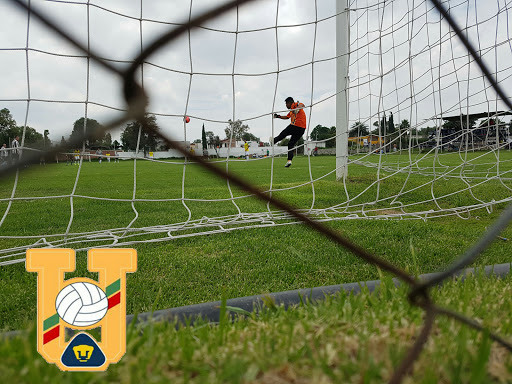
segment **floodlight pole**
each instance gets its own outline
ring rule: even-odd
[[[336,179],[340,180],[346,177],[348,173],[348,117],[349,107],[348,103],[349,67],[349,38],[350,26],[349,19],[348,0],[336,0],[336,53],[337,57],[336,62],[336,133]]]

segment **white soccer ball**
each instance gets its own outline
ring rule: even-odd
[[[68,285],[61,290],[57,296],[56,301],[56,309],[59,316],[67,323],[76,326],[89,326],[97,323],[104,317],[108,309],[108,300],[104,291],[94,284],[86,282],[77,282]]]

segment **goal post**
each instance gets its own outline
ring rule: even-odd
[[[348,4],[348,0],[338,0],[336,3],[336,180],[342,180],[347,176],[348,170],[348,131],[349,117],[348,90],[349,78],[348,74],[349,64],[349,37],[350,25]]]

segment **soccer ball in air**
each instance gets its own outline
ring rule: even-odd
[[[89,326],[97,323],[104,317],[108,309],[108,300],[104,291],[94,284],[86,282],[77,282],[68,285],[61,290],[57,296],[56,301],[56,309],[59,316],[67,323],[76,326]]]

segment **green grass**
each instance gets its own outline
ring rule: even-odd
[[[7,382],[97,383],[116,382],[239,383],[379,383],[387,381],[421,327],[423,312],[408,305],[406,290],[386,287],[378,294],[353,297],[343,294],[314,306],[305,305],[288,312],[270,305],[258,314],[231,324],[223,320],[219,325],[199,325],[175,330],[173,324],[158,324],[129,329],[126,357],[103,373],[62,373],[44,361],[35,351],[36,274],[26,272],[23,264],[0,267],[0,330],[30,329],[29,333],[14,339],[0,341],[0,376]],[[205,236],[185,237],[166,242],[137,244],[138,272],[127,276],[127,313],[136,313],[228,298],[286,290],[376,279],[380,277],[379,271],[301,224],[258,228]],[[505,207],[500,203],[489,213],[484,209],[461,213],[465,220],[452,215],[428,220],[334,220],[325,224],[374,253],[403,268],[422,274],[443,269],[475,242]],[[480,383],[512,381],[512,362],[509,355],[482,335],[441,317],[408,383]],[[503,334],[511,335],[512,278],[500,280],[477,278],[459,284],[451,283],[433,292],[435,301],[479,319],[483,324]],[[0,232],[0,236],[33,235],[63,234],[70,222],[70,197],[14,201]],[[451,178],[433,180],[432,176],[398,174],[388,178],[390,168],[380,171],[379,195],[381,199],[398,194],[407,179],[406,192],[399,200],[404,204],[423,202],[405,209],[410,212],[437,208],[429,196],[444,196],[467,186],[464,182]],[[133,193],[133,161],[118,163],[84,163],[74,195],[131,200]],[[74,196],[70,232],[96,231],[127,226],[135,217],[130,201],[103,201]],[[75,184],[78,167],[61,164],[22,170],[15,197],[60,196],[70,194]],[[136,199],[182,199],[183,164],[161,164],[138,161]],[[482,180],[468,180],[473,192],[460,192],[437,201],[443,207],[457,207],[510,197],[510,181],[492,180],[476,186]],[[161,202],[135,202],[139,217],[133,227],[155,226],[185,221],[190,217],[181,200]],[[229,197],[228,185],[194,165],[186,166],[185,199],[216,199]],[[350,204],[374,202],[377,195],[377,169],[351,164],[346,186],[350,196],[361,195]],[[275,159],[273,188],[289,188],[310,181],[307,158],[297,157],[291,169],[283,169],[284,159]],[[345,188],[331,175],[315,183],[315,208],[328,208],[346,201]],[[270,161],[230,163],[230,169],[265,190],[270,187]],[[238,209],[229,201],[204,202],[185,200],[195,219],[236,214]],[[475,263],[480,266],[511,261],[511,241],[496,240]],[[273,193],[298,208],[310,208],[313,201],[312,187],[308,186]],[[313,179],[333,170],[335,157],[311,158]],[[249,197],[235,201],[243,212],[265,212],[266,204]],[[77,252],[77,271],[66,276],[97,277],[86,269],[86,252]],[[408,161],[406,156],[397,154],[383,157],[371,156],[365,161],[384,161],[388,167]],[[462,162],[457,153],[439,157],[444,169],[454,169]],[[476,169],[492,173],[492,153],[474,161]],[[0,198],[10,198],[14,179],[12,175],[0,182]],[[27,244],[27,239],[0,239],[0,250]],[[512,154],[501,152],[501,172],[511,170]],[[381,208],[395,213],[397,208],[385,200],[364,208]],[[419,167],[433,167],[433,156],[420,161]],[[233,186],[233,196],[246,196],[244,192]],[[505,230],[503,237],[512,239],[512,228]],[[0,202],[0,213],[6,209],[8,202]]]
[[[158,309],[218,300],[224,290],[229,298],[262,293],[374,279],[378,277],[377,270],[301,224],[251,229],[198,237],[187,237],[165,242],[137,244],[138,272],[128,276],[128,313],[149,311],[161,289]],[[414,244],[419,272],[424,273],[442,269],[471,246],[499,214],[504,205],[496,205],[490,214],[484,209],[462,214],[466,220],[453,216],[426,220],[349,220],[329,222],[328,226],[348,237],[355,242],[401,267],[411,265],[410,243]],[[68,197],[48,200],[14,201],[0,232],[1,236],[26,235],[44,235],[64,232],[70,221],[70,201]],[[0,330],[21,329],[36,316],[36,275],[25,271],[24,264],[0,267]],[[76,188],[76,195],[123,199],[131,199],[133,192],[133,161],[118,163],[84,163]],[[74,213],[70,232],[94,231],[127,226],[135,216],[129,201],[105,201],[74,197]],[[74,186],[78,167],[61,164],[50,164],[44,167],[35,166],[21,172],[16,197],[59,196],[69,194]],[[183,163],[165,164],[138,161],[136,198],[151,199],[181,199]],[[188,213],[181,201],[162,202],[135,202],[139,215],[134,228],[187,221]],[[185,197],[192,199],[215,199],[229,197],[227,184],[193,164],[186,167]],[[473,196],[466,192],[447,197],[438,203],[444,206],[454,207],[477,203],[475,197],[485,201],[498,200],[509,196],[511,191],[495,179],[473,189]],[[307,158],[297,156],[291,169],[284,169],[284,158],[275,159],[273,188],[287,188],[310,180]],[[270,160],[230,163],[230,169],[263,189],[270,187]],[[346,195],[342,185],[331,175],[315,184],[315,208],[325,208],[345,201]],[[192,212],[191,219],[236,214],[237,210],[230,201],[205,202],[185,201]],[[377,179],[375,169],[351,164],[347,184],[351,197],[362,191]],[[510,262],[511,242],[497,241],[477,260],[476,265]],[[312,187],[309,185],[273,194],[299,208],[310,208],[312,203]],[[401,188],[407,175],[399,174],[380,183],[380,198],[395,195]],[[335,157],[312,157],[312,175],[316,178],[334,169]],[[463,183],[454,179],[439,179],[434,184],[434,194],[440,196],[459,189]],[[431,186],[427,185],[401,197],[403,204],[426,200],[432,195]],[[236,201],[243,212],[262,212],[267,205],[249,197]],[[78,252],[76,272],[66,277],[79,276],[96,277],[86,270],[86,252]],[[0,182],[0,198],[11,197],[13,175]],[[0,250],[28,243],[23,239],[0,239]],[[425,183],[433,178],[412,174],[407,183],[408,188]],[[369,203],[375,200],[376,185],[356,200]],[[458,154],[443,155],[442,162],[456,166],[460,161]],[[382,159],[390,163],[405,160],[397,155],[388,155]],[[426,202],[413,209],[436,209],[435,204]],[[246,193],[233,187],[234,196],[242,196]],[[507,229],[502,236],[512,239],[512,229]],[[387,201],[375,205],[391,210]],[[512,159],[510,152],[502,152],[500,157]],[[7,202],[0,202],[0,213],[5,210]],[[370,160],[378,162],[379,156],[370,156]],[[72,246],[93,246],[94,242]]]
[[[291,383],[386,383],[406,353],[423,325],[423,311],[408,304],[406,287],[394,288],[386,278],[378,293],[370,294],[366,291],[357,296],[342,293],[313,305],[302,305],[287,311],[270,303],[258,313],[231,323],[223,316],[218,325],[199,323],[193,327],[182,327],[176,330],[174,324],[160,323],[127,328],[127,353],[118,364],[111,365],[105,373],[63,373],[54,366],[46,363],[36,352],[36,336],[33,324],[29,333],[0,342],[0,375],[7,383],[147,383]],[[495,343],[491,343],[485,333],[478,333],[455,321],[439,316],[424,350],[415,364],[413,372],[403,383],[504,383],[512,381],[512,355]],[[432,291],[434,301],[476,318],[485,326],[503,335],[512,334],[512,276],[501,279],[478,276],[466,279],[463,283],[450,282]]]

